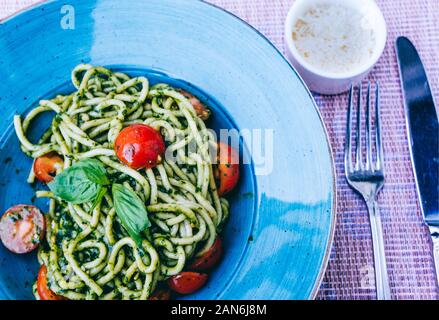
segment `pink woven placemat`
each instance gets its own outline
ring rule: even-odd
[[[403,106],[396,61],[393,45],[397,36],[406,35],[415,43],[422,57],[431,82],[432,92],[439,93],[439,0],[377,0],[388,24],[388,42],[383,56],[369,77],[372,81],[379,81],[382,87],[381,102],[386,168],[386,184],[379,198],[385,236],[385,246],[390,277],[392,295],[393,299],[438,299],[439,295],[431,249],[429,233],[423,223],[418,203],[409,154]],[[345,135],[347,96],[326,97],[315,95],[329,133],[334,155],[337,173],[338,201],[337,224],[330,262],[318,296],[319,299],[375,299],[371,238],[366,208],[362,200],[348,187],[344,177],[343,164],[343,147]],[[213,4],[222,7],[247,21],[266,36],[283,52],[283,23],[289,8],[295,0],[208,0]],[[0,0],[0,18],[38,1],[39,0]]]

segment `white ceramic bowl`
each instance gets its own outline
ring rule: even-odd
[[[385,47],[387,36],[387,30],[385,21],[382,13],[374,0],[296,0],[289,12],[285,24],[285,33],[286,55],[289,60],[299,73],[307,84],[311,91],[323,94],[337,94],[348,91],[352,83],[360,82],[370,71],[379,59]],[[364,64],[355,66],[349,72],[339,73],[331,73],[316,67],[307,62],[299,53],[294,43],[292,36],[293,28],[296,20],[308,10],[313,5],[322,3],[333,3],[352,7],[366,14],[371,23],[375,29],[376,39],[376,45],[372,55]]]

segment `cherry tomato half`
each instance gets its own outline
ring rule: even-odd
[[[218,191],[218,195],[222,196],[228,193],[234,189],[238,182],[239,178],[239,157],[237,152],[232,147],[222,142],[218,142],[218,173],[217,180],[219,184]]]
[[[197,258],[189,265],[188,269],[196,271],[204,271],[210,269],[218,263],[221,258],[223,250],[222,246],[222,242],[219,236],[218,236],[213,244],[208,251],[205,252],[201,257]]]
[[[47,281],[47,267],[44,265],[42,265],[38,273],[37,282],[37,291],[39,296],[41,300],[66,300],[66,298],[55,294],[53,291],[48,288]]]
[[[170,300],[171,296],[171,292],[169,290],[165,289],[156,289],[153,294],[149,297],[149,300]]]
[[[56,173],[57,169],[63,166],[63,160],[56,152],[52,152],[40,157],[36,158],[33,168],[36,178],[42,182],[48,183],[52,181]]]
[[[206,274],[194,272],[181,272],[181,273],[168,279],[167,281],[170,288],[174,291],[181,294],[189,294],[194,292],[201,288],[206,282],[209,276]]]
[[[165,144],[160,133],[154,129],[146,125],[140,124],[136,124],[125,128],[120,132],[115,141],[115,152],[120,161],[134,169],[151,168],[155,167],[161,160],[165,151]]]
[[[194,108],[197,114],[197,116],[203,120],[207,120],[210,116],[211,113],[209,109],[196,97],[190,93],[184,90],[180,90],[180,91],[190,102]]]
[[[11,251],[18,254],[27,253],[35,249],[39,245],[43,238],[45,233],[45,222],[44,217],[37,207],[28,205],[17,205],[12,207],[5,212],[0,221],[0,236],[1,240],[5,246],[7,248]]]

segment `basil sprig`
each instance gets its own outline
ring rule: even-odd
[[[105,168],[100,161],[93,159],[88,159],[76,163],[56,176],[54,180],[48,184],[49,188],[54,194],[56,196],[68,202],[75,204],[80,204],[94,201],[93,206],[97,205],[106,192],[106,186],[110,184],[110,183],[107,177]]]
[[[113,184],[112,187],[113,200],[116,213],[120,220],[132,239],[140,245],[141,243],[141,238],[140,233],[151,226],[145,205],[136,193],[120,184]]]
[[[86,159],[78,162],[57,175],[53,181],[48,184],[50,190],[58,197],[73,204],[81,204],[87,202],[93,202],[92,210],[100,203],[110,184],[105,167],[100,161],[93,159]],[[141,232],[151,226],[145,205],[136,193],[120,184],[112,184],[112,191],[113,199],[116,212],[123,226],[136,243],[141,244]]]

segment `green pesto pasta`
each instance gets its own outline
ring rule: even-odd
[[[145,204],[152,226],[144,231],[140,243],[132,240],[116,215],[111,192],[107,191],[101,202],[92,209],[92,203],[74,204],[59,199],[50,191],[41,190],[36,192],[36,196],[49,198],[50,203],[46,226],[46,240],[37,253],[39,262],[47,267],[49,288],[55,293],[70,299],[147,299],[154,291],[158,283],[182,271],[189,259],[200,256],[210,248],[229,214],[229,204],[217,193],[209,149],[215,142],[189,100],[178,90],[163,83],[151,87],[146,77],[131,78],[126,74],[84,64],[76,67],[72,73],[72,81],[77,90],[69,95],[59,95],[51,100],[43,100],[22,119],[19,115],[14,117],[14,126],[23,151],[33,159],[54,151],[64,158],[63,165],[56,169],[59,173],[81,160],[94,158],[102,162],[112,183],[119,183],[135,192]],[[122,128],[133,124],[145,124],[159,131],[166,140],[168,154],[173,155],[176,161],[170,161],[167,156],[157,167],[150,169],[134,170],[123,164],[116,157],[113,144]],[[25,134],[36,116],[48,110],[56,113],[51,125],[37,143],[32,143]],[[35,177],[32,169],[27,182],[34,183]]]

